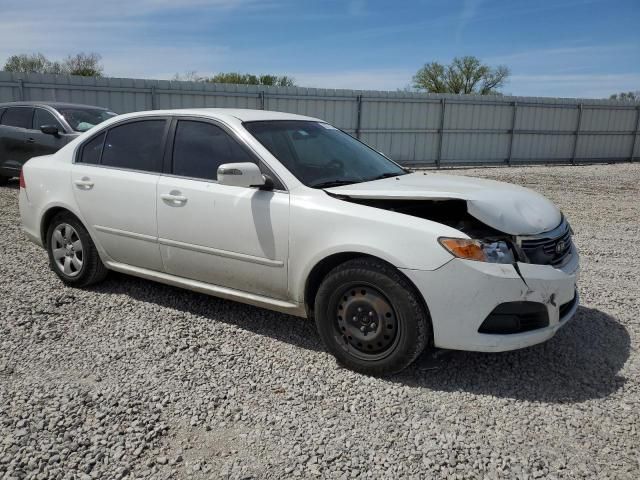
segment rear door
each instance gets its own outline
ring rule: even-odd
[[[30,129],[26,131],[26,139],[28,154],[29,158],[36,156],[48,155],[56,152],[77,135],[68,134],[60,123],[50,111],[40,107],[35,107],[32,124]],[[59,135],[44,134],[40,128],[45,125],[54,125],[58,127]]]
[[[113,261],[125,264],[162,272],[162,264],[157,241],[156,206],[156,188],[162,166],[164,148],[169,122],[165,117],[146,117],[116,125],[95,135],[80,148],[72,170],[72,186],[82,215],[100,244]]]
[[[2,116],[0,127],[0,167],[4,175],[18,175],[21,168],[28,158],[30,158],[28,145],[26,142],[26,135],[27,129],[30,129],[32,124],[33,108],[25,106],[26,107],[8,107]]]

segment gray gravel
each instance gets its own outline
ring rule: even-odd
[[[459,171],[523,184],[541,191],[559,204],[571,220],[584,263],[580,289],[583,304],[574,320],[548,343],[517,352],[494,354],[451,352],[424,355],[404,373],[391,379],[370,378],[339,368],[321,346],[311,322],[112,273],[105,283],[85,291],[65,288],[47,267],[45,252],[26,241],[19,229],[16,182],[0,189],[0,478],[355,478],[640,478],[640,435],[639,274],[640,164],[607,166],[502,168]]]

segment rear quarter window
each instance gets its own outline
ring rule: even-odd
[[[81,153],[78,160],[80,163],[91,164],[95,165],[100,164],[101,157],[105,136],[106,135],[104,132],[89,140],[82,148]]]

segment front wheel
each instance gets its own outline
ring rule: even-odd
[[[429,316],[413,286],[392,266],[375,259],[363,257],[349,261],[335,268],[325,277],[316,296],[315,307],[316,324],[321,338],[328,349],[340,363],[351,369],[365,374],[382,375],[397,373],[413,362],[425,348],[431,335],[431,325]]]
[[[102,262],[95,246],[88,232],[79,220],[67,211],[56,215],[49,225],[47,233],[47,249],[51,267],[64,283],[70,286],[83,287],[96,283],[104,279],[108,271]]]

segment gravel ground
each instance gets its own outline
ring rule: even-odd
[[[0,189],[0,474],[0,478],[357,478],[640,478],[640,421],[639,288],[640,256],[635,248],[639,239],[640,164],[571,167],[530,167],[463,170],[457,172],[501,179],[533,187],[556,201],[571,220],[583,261],[580,289],[582,304],[575,319],[547,343],[517,352],[498,354],[447,352],[427,353],[401,375],[387,379],[368,378],[338,367],[322,347],[311,322],[112,273],[105,283],[85,291],[65,288],[47,267],[45,252],[26,241],[19,229],[16,182]]]

